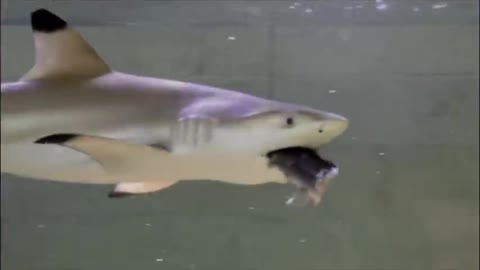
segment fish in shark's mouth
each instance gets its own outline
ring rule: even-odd
[[[270,166],[276,167],[283,172],[289,181],[296,185],[298,189],[287,201],[288,205],[303,207],[311,201],[314,205],[318,205],[327,189],[329,181],[338,175],[338,167],[332,162],[323,158],[313,149],[302,147],[290,147],[269,152],[267,155]]]

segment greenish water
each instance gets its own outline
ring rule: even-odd
[[[293,209],[284,206],[285,197],[293,191],[287,186],[268,185],[251,188],[204,182],[183,183],[152,196],[114,200],[106,198],[109,187],[47,183],[10,178],[2,180],[2,217],[4,269],[448,269],[476,269],[478,254],[478,173],[474,171],[479,154],[472,148],[451,147],[426,147],[404,148],[379,146],[386,154],[380,159],[374,149],[351,146],[329,153],[337,157],[341,165],[341,174],[331,186],[324,204],[317,208]]]
[[[349,131],[322,151],[340,165],[340,174],[331,184],[325,201],[317,208],[292,209],[285,206],[286,196],[293,194],[293,187],[272,184],[254,187],[236,186],[207,181],[185,182],[149,196],[120,199],[106,198],[111,186],[95,186],[36,181],[3,175],[1,183],[2,221],[2,270],[176,269],[301,270],[336,269],[478,269],[479,236],[478,73],[478,3],[474,1],[444,1],[448,7],[433,8],[437,1],[389,1],[387,10],[375,9],[372,1],[324,1],[304,2],[292,9],[293,1],[132,1],[75,3],[71,1],[2,1],[2,82],[16,79],[30,67],[33,61],[32,40],[25,20],[31,9],[41,6],[49,8],[82,26],[77,28],[115,69],[134,73],[203,83],[313,106],[345,115],[352,121]],[[361,6],[353,11],[347,7]]]

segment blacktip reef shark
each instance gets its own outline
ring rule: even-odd
[[[35,50],[35,65],[18,81],[1,83],[1,172],[41,180],[96,184],[116,184],[109,197],[156,192],[183,180],[211,180],[244,185],[255,185],[267,183],[296,183],[302,191],[302,196],[317,205],[325,189],[323,185],[339,171],[333,163],[321,163],[322,159],[311,152],[343,133],[348,126],[348,120],[343,116],[295,104],[280,102],[229,90],[191,83],[128,74],[112,70],[82,36],[63,19],[46,9],[38,9],[30,14]]]

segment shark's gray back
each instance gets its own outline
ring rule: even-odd
[[[176,120],[180,110],[199,99],[220,94],[221,90],[181,82],[144,77],[140,77],[122,73],[115,72],[90,80],[74,81],[53,81],[44,82],[38,81],[7,83],[2,85],[1,111],[2,115],[2,144],[27,140],[31,141],[43,136],[60,132],[69,132],[102,135],[106,132],[114,133],[127,127],[134,129],[136,125],[147,130],[163,126],[168,123]]]

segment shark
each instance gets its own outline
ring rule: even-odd
[[[330,163],[314,161],[323,159],[311,153],[342,134],[349,125],[348,119],[341,115],[297,104],[282,102],[227,89],[187,82],[129,74],[112,69],[88,42],[66,20],[46,9],[38,9],[29,13],[35,51],[34,66],[18,80],[1,84],[1,172],[38,180],[91,184],[114,184],[110,197],[120,197],[153,193],[167,188],[181,181],[210,180],[241,185],[256,185],[268,183],[291,183],[293,177],[302,191],[302,198],[308,198],[316,204],[320,202],[326,182],[337,175],[338,168]],[[301,166],[316,167],[314,173],[286,173],[304,171]],[[301,161],[302,152],[311,162]],[[321,182],[321,188],[316,188],[315,182]]]

